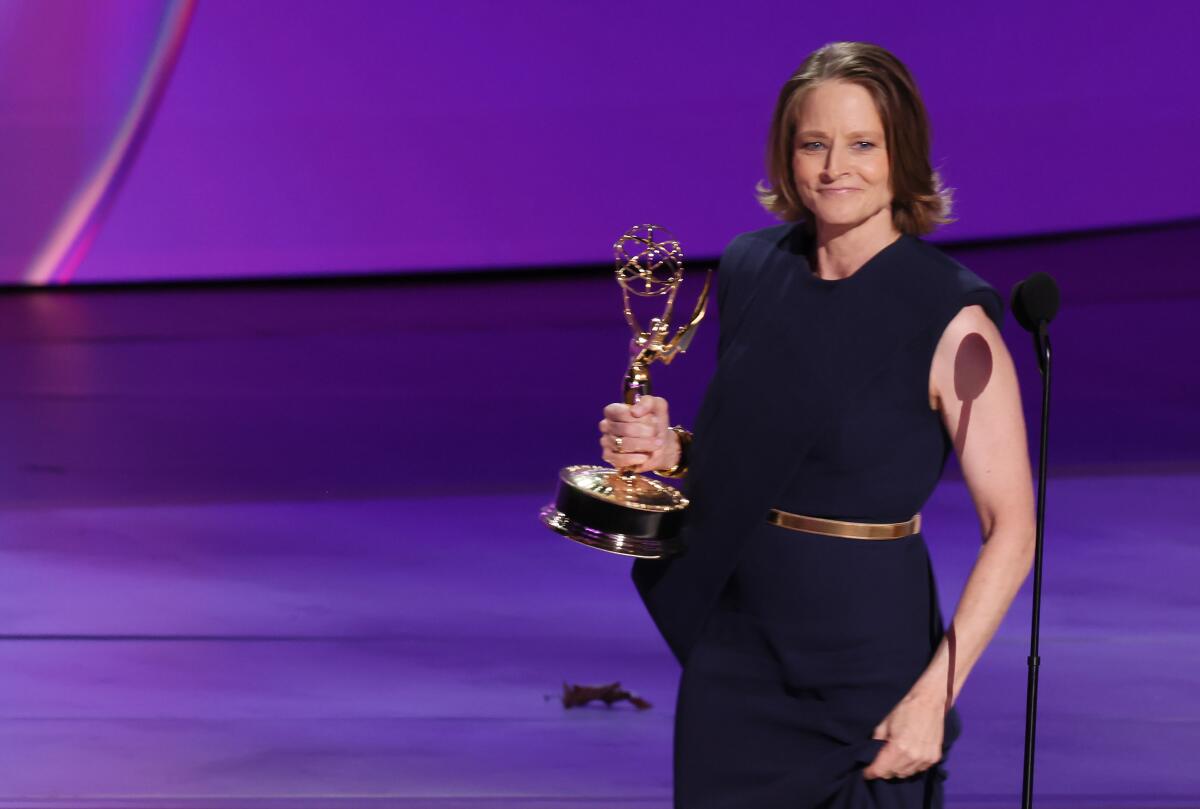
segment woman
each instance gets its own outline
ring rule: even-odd
[[[683,669],[675,712],[675,795],[679,808],[942,807],[943,757],[961,727],[952,705],[1031,567],[1034,533],[1033,498],[1017,379],[999,330],[1003,302],[989,285],[919,238],[947,220],[949,197],[929,163],[929,124],[909,71],[888,51],[865,43],[834,43],[811,54],[781,90],[768,145],[768,181],[759,187],[760,200],[786,224],[736,237],[722,257],[718,275],[720,320],[719,363],[692,434],[670,424],[668,403],[658,396],[606,407],[600,426],[604,458],[616,466],[680,473],[692,503],[684,536],[688,551],[672,561],[636,561],[633,580]],[[950,625],[945,631],[917,513],[933,489],[952,446],[980,518],[983,544]]]

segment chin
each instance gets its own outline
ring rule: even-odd
[[[865,210],[861,208],[852,209],[824,205],[816,207],[810,207],[816,221],[824,225],[845,229],[849,229],[864,224],[880,213],[880,210]]]
[[[835,211],[833,212],[817,210],[813,211],[816,221],[824,225],[848,229],[863,224],[871,217],[860,212],[850,213],[843,211]]]

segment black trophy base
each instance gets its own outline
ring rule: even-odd
[[[582,544],[614,554],[645,559],[664,559],[679,555],[684,549],[680,536],[687,500],[671,486],[636,475],[622,475],[612,468],[596,466],[573,466],[562,469],[555,502],[542,508],[539,514],[542,522],[553,531]]]

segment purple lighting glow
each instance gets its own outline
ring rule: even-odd
[[[886,45],[909,64],[922,88],[934,125],[934,160],[956,192],[956,221],[937,238],[963,240],[1179,220],[1200,215],[1200,204],[1186,182],[1157,182],[1153,194],[1131,193],[1145,182],[1145,155],[1169,155],[1170,177],[1200,177],[1200,152],[1171,145],[1200,141],[1200,69],[1190,55],[1200,12],[1193,3],[1151,3],[1132,14],[1119,5],[1015,2],[1000,8],[942,1],[922,6],[807,7],[771,0],[741,2],[736,12],[683,2],[579,4],[531,0],[514,4],[464,3],[449,9],[409,3],[209,0],[198,7],[182,54],[152,128],[92,249],[73,275],[79,281],[216,278],[603,263],[612,237],[634,220],[666,222],[697,257],[715,256],[734,233],[770,223],[752,197],[777,87],[809,50],[833,39],[864,39]],[[56,69],[39,44],[9,24],[2,33],[9,73],[5,93],[37,97],[46,83],[30,78]],[[117,61],[130,49],[112,47],[130,27],[93,21],[82,44]],[[117,2],[87,6],[91,15],[125,20],[156,5]],[[145,72],[145,57],[126,77],[113,108],[123,116]],[[0,219],[0,238],[49,230],[21,215]],[[7,174],[29,196],[45,196],[45,173],[27,176]],[[17,137],[9,106],[0,106],[0,139]],[[633,24],[650,39],[650,51],[618,35]],[[79,72],[75,91],[95,105],[94,82]],[[21,281],[24,265],[6,261],[0,280]],[[15,3],[27,18],[62,5]]]

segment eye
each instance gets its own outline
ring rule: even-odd
[[[859,141],[854,144],[854,148],[860,151],[867,151],[875,148],[875,144],[871,142],[867,141]]]
[[[800,150],[808,152],[815,152],[824,147],[823,143],[812,141],[814,142],[807,142],[800,144]]]

